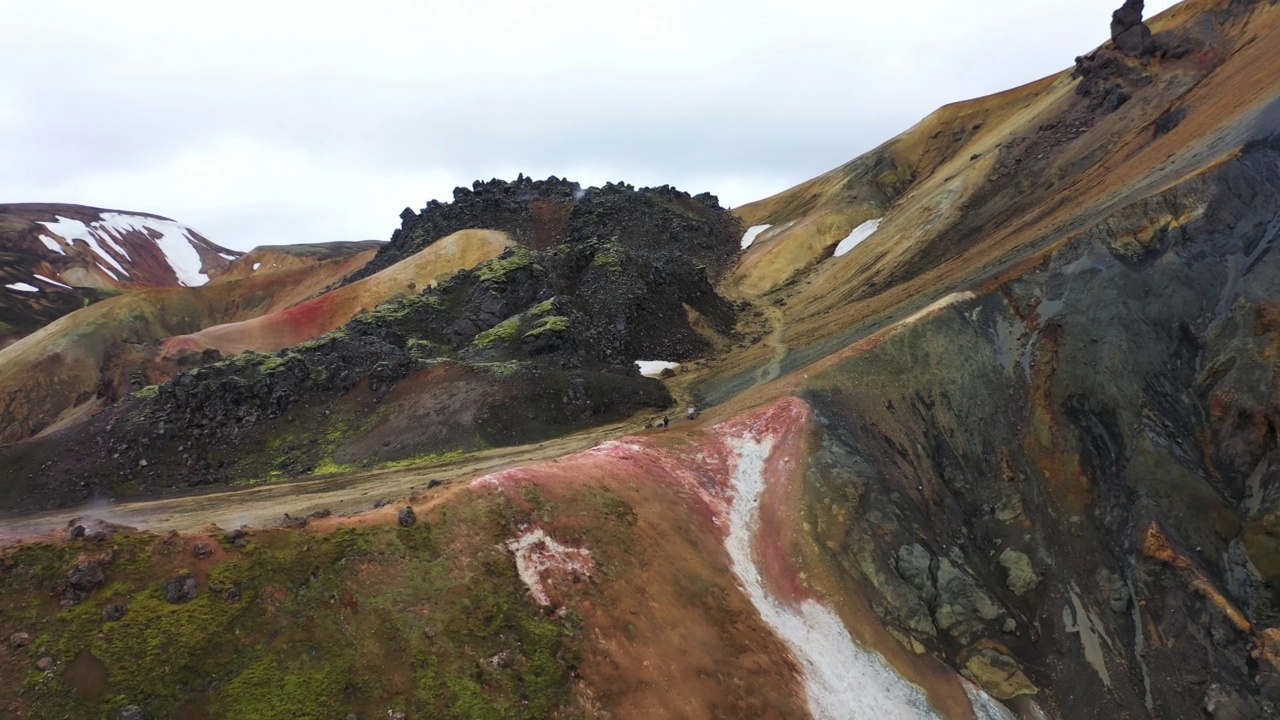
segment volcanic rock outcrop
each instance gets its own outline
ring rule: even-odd
[[[1126,0],[1123,6],[1113,13],[1111,23],[1111,39],[1117,49],[1128,56],[1142,58],[1148,57],[1156,50],[1150,30],[1143,21],[1144,0]]]
[[[525,210],[555,202],[559,225],[543,251],[518,245],[472,270],[463,269],[434,287],[390,300],[323,337],[271,355],[249,352],[181,374],[84,423],[0,451],[14,463],[15,477],[26,477],[42,490],[21,500],[60,504],[98,490],[147,490],[225,481],[271,473],[296,475],[363,462],[454,452],[542,439],[593,424],[625,418],[642,407],[663,408],[673,402],[660,382],[640,376],[633,363],[640,358],[687,359],[712,349],[714,338],[732,333],[736,309],[715,291],[711,280],[727,266],[736,249],[738,225],[709,195],[696,198],[670,188],[636,189],[622,184],[582,190],[570,182],[520,180],[510,185],[495,181],[458,193],[459,203],[436,207],[439,215],[531,237]],[[328,293],[333,296],[369,282],[435,247],[440,237],[420,245],[412,225],[379,251],[393,258],[418,249],[388,269]],[[303,416],[307,427],[328,426],[329,442],[309,443],[291,429]],[[84,453],[46,455],[73,436],[85,438]],[[433,428],[407,436],[414,416],[433,419]],[[423,212],[422,226],[438,232],[445,221],[432,220],[433,205]],[[368,418],[365,404],[379,404],[380,412]],[[473,206],[492,210],[492,216],[478,215]]]

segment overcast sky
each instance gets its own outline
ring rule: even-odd
[[[363,0],[359,2],[17,0],[3,5],[4,40],[0,45],[0,202],[64,202],[157,213],[185,222],[227,247],[389,237],[404,206],[416,208],[478,178],[560,175],[591,185],[611,180],[713,192],[730,206],[765,197],[841,164],[906,129],[941,104],[995,92],[1057,72],[1107,38],[1110,13],[1122,0],[874,0],[755,2],[744,0],[469,0]],[[1147,2],[1148,16],[1175,3]]]

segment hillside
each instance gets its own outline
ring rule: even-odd
[[[1280,4],[1263,0],[1189,0],[1144,23],[1141,2],[1129,0],[1111,17],[1111,38],[1060,73],[1008,91],[944,107],[874,150],[794,188],[727,213],[713,195],[616,184],[590,188],[562,179],[481,182],[402,217],[389,242],[317,273],[303,252],[262,276],[278,249],[245,256],[207,286],[143,291],[93,304],[0,352],[9,445],[0,445],[0,538],[0,712],[25,718],[712,717],[997,720],[1091,718],[1280,718],[1280,258],[1270,252],[1280,234]],[[221,314],[193,308],[279,286],[292,272],[315,288]],[[90,391],[103,366],[142,368],[146,382]],[[87,380],[55,365],[83,352]],[[641,376],[640,360],[671,363],[660,378]],[[102,361],[129,344],[135,365]]]

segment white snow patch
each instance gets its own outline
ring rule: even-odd
[[[96,265],[113,279],[117,280],[119,279],[117,275],[107,268],[100,263],[95,263]]]
[[[540,606],[546,606],[551,603],[547,588],[555,576],[568,577],[586,577],[591,575],[594,568],[594,562],[589,550],[564,546],[551,537],[542,528],[536,528],[508,541],[505,546],[514,553],[519,576]]]
[[[869,237],[876,232],[881,222],[882,218],[877,218],[865,222],[854,228],[836,247],[834,254],[837,257],[843,256]]]
[[[40,292],[39,288],[33,286],[22,282],[19,282],[5,285],[6,288],[26,292]]]
[[[59,243],[55,239],[45,235],[39,235],[38,237],[45,246],[49,249],[63,255],[67,255],[65,251]]]
[[[71,286],[67,285],[63,283],[44,276],[36,273],[34,277],[45,282],[51,284],[72,290]]]
[[[262,264],[261,262],[256,262],[258,263],[254,263],[252,267],[252,271],[257,271]]]
[[[639,368],[642,375],[649,377],[657,377],[664,369],[670,369],[674,370],[679,367],[679,363],[657,360],[637,360],[635,363]]]
[[[766,589],[751,548],[759,522],[759,502],[765,486],[763,468],[773,445],[772,437],[759,442],[743,438],[729,441],[738,458],[732,479],[736,492],[729,510],[729,532],[726,542],[735,573],[764,620],[789,647],[801,666],[806,685],[809,710],[815,720],[879,720],[883,718],[938,718],[921,689],[905,680],[877,653],[861,649],[853,639],[838,616],[829,608],[812,599],[803,600],[798,607],[787,606]]]
[[[747,229],[741,241],[741,249],[748,249],[761,233],[772,226],[768,224],[753,226]]]
[[[220,252],[215,253],[225,259],[231,261],[237,260],[236,256]]]
[[[202,263],[198,253],[192,243],[193,239],[188,228],[177,222],[161,219],[108,212],[102,214],[102,219],[94,225],[114,229],[120,232],[136,231],[145,234],[149,230],[160,236],[156,242],[174,271],[180,285],[191,287],[205,284],[210,279],[201,272]]]
[[[57,216],[57,220],[53,222],[45,221],[40,222],[52,232],[70,242],[78,239],[83,241],[91,247],[95,253],[113,267],[122,275],[130,275],[123,267],[104,247],[99,241],[99,234],[81,221]],[[109,235],[102,233],[101,238],[110,242]],[[110,273],[114,279],[119,279],[114,273]],[[112,242],[113,247],[119,248]]]

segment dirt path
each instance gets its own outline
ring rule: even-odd
[[[398,500],[416,493],[427,493],[427,483],[438,479],[442,484],[429,492],[436,493],[488,472],[569,454],[618,436],[641,431],[641,423],[634,419],[535,444],[500,448],[470,455],[456,462],[340,474],[186,496],[112,503],[98,502],[76,508],[12,517],[0,517],[0,543],[30,538],[66,527],[69,520],[88,515],[114,523],[147,530],[191,532],[212,524],[228,529],[246,525],[261,527],[280,523],[284,515],[303,516],[326,509],[335,514],[353,514],[371,510],[378,500]]]
[[[757,372],[757,384],[764,384],[777,378],[780,374],[782,361],[786,357],[788,350],[784,342],[784,317],[781,309],[773,304],[763,305],[763,311],[771,330],[762,340],[763,345],[772,349],[773,353],[771,360]]]

